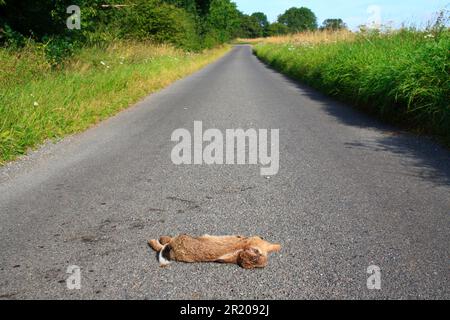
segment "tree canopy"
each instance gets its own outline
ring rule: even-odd
[[[347,26],[342,19],[326,19],[322,24],[321,29],[330,30],[335,30],[333,31],[345,29],[347,28]]]
[[[278,22],[283,24],[287,26],[290,32],[299,32],[316,30],[318,27],[317,18],[315,14],[309,9],[304,7],[298,8],[293,7],[289,9],[283,14],[278,17]]]
[[[231,39],[238,34],[240,23],[240,13],[237,9],[236,4],[228,0],[212,0],[210,4],[209,13],[207,19],[207,27],[212,29],[218,37],[219,42],[225,42]]]
[[[265,36],[269,35],[268,34],[268,30],[270,23],[266,14],[262,12],[256,12],[251,15],[252,18],[256,19],[258,23],[262,30],[262,34]]]
[[[256,38],[263,37],[264,35],[264,30],[260,23],[260,22],[257,18],[252,15],[245,15],[245,14],[241,16],[240,27],[239,36],[242,38]]]

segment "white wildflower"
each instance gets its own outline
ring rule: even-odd
[[[35,107],[39,106],[39,103],[36,101],[35,100],[33,104]]]

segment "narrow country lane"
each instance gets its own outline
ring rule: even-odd
[[[450,298],[450,152],[427,139],[400,132],[352,109],[292,82],[264,65],[254,57],[249,46],[236,46],[228,55],[197,73],[180,81],[82,134],[70,137],[54,145],[47,145],[26,159],[0,169],[0,298],[220,299],[393,298]],[[172,132],[180,127],[193,131],[194,121],[202,121],[204,129],[280,129],[280,172],[269,179],[260,175],[259,166],[251,165],[176,166],[171,162]],[[268,268],[248,272],[234,265],[198,264],[174,264],[165,269],[160,267],[147,243],[147,239],[180,233],[226,235],[231,234],[258,235],[283,245],[282,253],[271,256]],[[82,270],[82,290],[67,290],[67,267],[77,264]],[[382,290],[367,290],[367,268],[372,265],[380,266],[382,276]]]

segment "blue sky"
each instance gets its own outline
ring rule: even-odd
[[[319,23],[328,18],[341,18],[353,29],[362,24],[366,24],[373,16],[373,9],[372,14],[368,12],[369,7],[378,6],[382,23],[386,24],[392,21],[395,26],[400,26],[403,22],[408,25],[423,26],[431,19],[437,11],[446,7],[450,10],[450,0],[345,0],[233,0],[238,6],[241,11],[249,14],[257,11],[261,11],[267,14],[271,22],[275,21],[278,15],[282,13],[288,8],[305,6],[313,10],[318,17]]]

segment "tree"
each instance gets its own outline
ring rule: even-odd
[[[342,19],[326,19],[322,24],[321,29],[324,30],[331,30],[335,31],[338,30],[347,29],[347,26]]]
[[[263,36],[264,35],[264,31],[260,23],[256,17],[243,14],[241,18],[241,29],[239,35],[239,37],[244,38],[258,38]]]
[[[268,28],[270,24],[268,20],[267,15],[261,12],[255,12],[250,16],[257,20],[259,24],[263,31],[263,36],[267,36],[268,34]]]
[[[206,16],[209,12],[210,7],[211,3],[211,0],[195,0],[197,8],[197,11],[200,16]]]
[[[171,4],[179,8],[183,8],[184,9],[188,12],[192,14],[197,15],[197,4],[195,0],[162,0],[165,2],[169,4]]]
[[[210,5],[209,14],[207,18],[207,25],[210,30],[216,35],[218,41],[222,43],[226,42],[230,40],[234,37],[238,35],[240,27],[240,13],[237,8],[236,4],[228,0],[212,0]]]
[[[309,9],[304,7],[298,8],[293,7],[289,9],[283,14],[278,17],[278,22],[283,24],[288,27],[290,32],[301,32],[305,31],[316,30],[318,26],[317,21],[316,15]]]
[[[268,36],[275,36],[284,35],[289,33],[289,30],[287,26],[281,23],[276,22],[271,24],[268,27]]]
[[[58,30],[58,27],[50,14],[55,7],[53,1],[49,0],[42,0],[36,5],[36,1],[30,0],[14,1],[10,0],[4,2],[0,9],[0,19],[6,24],[16,31],[26,36],[35,36],[39,38],[54,31]]]

